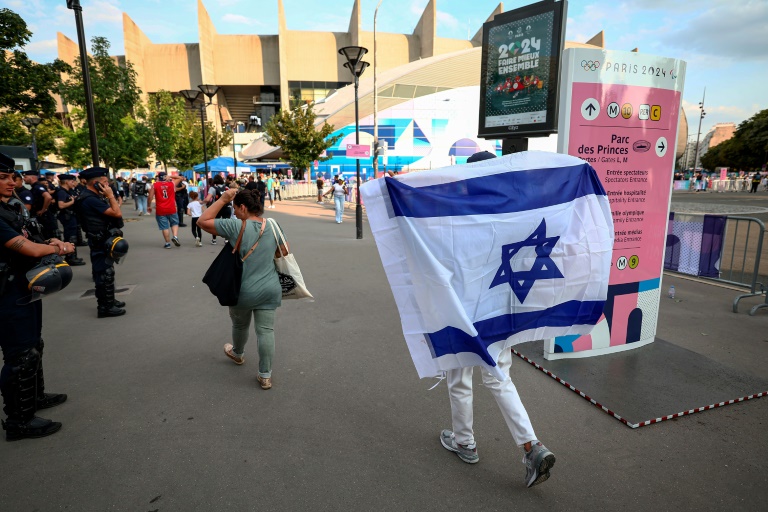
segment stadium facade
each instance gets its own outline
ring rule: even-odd
[[[354,139],[354,96],[351,73],[343,66],[346,61],[338,52],[339,48],[352,45],[374,49],[374,33],[363,30],[360,0],[353,0],[348,32],[297,31],[288,29],[282,0],[277,0],[278,20],[276,35],[226,35],[218,33],[202,0],[197,0],[199,43],[154,44],[127,13],[123,14],[125,54],[117,60],[131,62],[137,74],[137,83],[146,96],[164,90],[175,92],[205,84],[218,85],[220,89],[205,113],[219,130],[229,122],[251,127],[250,133],[235,133],[235,150],[240,157],[253,161],[268,161],[280,158],[280,151],[259,140],[261,128],[277,110],[306,102],[315,102],[319,121],[333,124],[343,136],[340,143],[329,150],[330,160],[321,164],[326,172],[345,170],[355,162],[345,157],[345,144]],[[496,142],[477,139],[482,28],[469,40],[438,38],[437,0],[430,0],[411,34],[376,32],[379,135],[389,146],[385,164],[395,168],[431,168],[460,162],[477,149],[499,150]],[[362,144],[373,140],[373,71],[370,67],[360,80],[359,99]],[[76,42],[58,33],[58,55],[65,62],[73,63],[78,54]],[[605,47],[602,32],[585,43],[566,41],[566,47]],[[685,118],[681,115],[680,149],[681,155],[687,136]],[[543,148],[555,150],[551,140],[537,142]],[[504,11],[501,2],[488,18]]]

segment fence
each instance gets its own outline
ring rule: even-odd
[[[286,183],[281,190],[281,198],[286,199],[298,199],[311,197],[314,198],[317,196],[317,188],[315,182],[295,182],[293,183]],[[345,206],[350,208],[350,204],[355,204],[357,199],[357,190],[354,184],[347,184],[348,192],[345,199]],[[323,192],[327,193],[329,188],[325,187]]]
[[[735,297],[732,310],[737,314],[739,302],[746,297],[766,296],[766,301],[753,307],[748,314],[753,315],[761,308],[768,307],[768,296],[766,290],[768,276],[760,274],[765,225],[761,220],[749,217],[688,214],[679,215],[672,213],[670,217],[670,224],[665,255],[665,271],[694,275],[703,279],[725,283],[744,289],[748,292]]]

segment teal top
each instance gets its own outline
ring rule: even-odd
[[[269,309],[275,309],[281,305],[282,290],[274,262],[274,257],[277,247],[271,224],[267,222],[262,238],[254,251],[243,264],[243,270],[241,288],[237,306],[233,306],[238,309],[264,310]],[[225,237],[233,246],[236,242],[242,225],[241,219],[215,219],[215,228],[218,235]],[[258,239],[261,228],[261,223],[257,221],[247,221],[239,252],[241,258],[245,256]]]

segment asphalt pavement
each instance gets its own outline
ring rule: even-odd
[[[446,385],[418,379],[403,339],[398,314],[367,223],[362,240],[356,240],[353,209],[336,225],[331,207],[299,200],[281,202],[266,214],[280,221],[316,302],[286,301],[278,311],[272,390],[257,387],[257,351],[253,333],[246,349],[246,364],[236,367],[222,352],[231,330],[228,315],[201,282],[201,277],[221,246],[211,246],[207,234],[202,248],[194,248],[189,228],[181,229],[181,247],[165,250],[153,217],[137,217],[131,205],[124,207],[130,255],[117,269],[117,288],[126,288],[127,316],[97,320],[95,298],[82,296],[92,287],[89,267],[77,267],[70,287],[44,301],[45,372],[49,391],[69,393],[68,402],[41,415],[64,423],[61,432],[43,439],[0,444],[0,511],[85,511],[420,510],[726,510],[763,508],[768,494],[768,443],[760,440],[768,422],[768,397],[632,430],[521,360],[514,360],[512,374],[540,439],[558,456],[550,480],[530,490],[524,487],[521,457],[492,398],[476,377],[475,426],[481,463],[469,466],[439,445],[439,430],[451,427]],[[664,285],[675,283],[678,297],[662,306],[657,336],[743,371],[765,378],[768,359],[767,310],[750,317],[745,312],[760,299],[748,299],[738,315],[729,309],[737,290],[665,275]],[[768,194],[753,200],[768,203]]]

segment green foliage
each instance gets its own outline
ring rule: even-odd
[[[297,107],[287,111],[283,110],[271,118],[265,128],[265,142],[273,146],[281,147],[286,158],[299,171],[298,179],[303,179],[302,175],[304,170],[308,170],[314,160],[326,161],[329,157],[320,157],[324,151],[336,143],[342,136],[341,134],[329,138],[334,129],[333,125],[323,124],[320,130],[315,129],[316,114],[313,109],[313,105],[309,104],[305,107]]]
[[[60,74],[71,70],[67,64],[57,59],[51,64],[39,64],[31,61],[22,48],[28,43],[32,35],[23,19],[19,15],[7,8],[0,8],[0,75],[2,82],[0,89],[0,109],[6,109],[12,112],[19,112],[33,115],[54,116],[56,108],[56,102],[50,91],[56,91],[61,81]]]
[[[89,70],[92,88],[96,130],[100,158],[108,168],[118,169],[122,165],[129,165],[146,160],[146,148],[149,144],[148,133],[141,124],[130,122],[125,118],[135,119],[138,114],[141,92],[136,82],[136,73],[131,63],[127,61],[124,67],[119,65],[109,54],[110,45],[107,39],[102,37],[93,37],[92,42],[92,55],[88,59]],[[66,103],[80,107],[71,114],[74,124],[87,134],[88,128],[85,112],[85,97],[80,63],[79,58],[71,78],[61,86],[61,97]],[[68,139],[72,141],[89,141],[89,136]],[[144,146],[144,151],[139,149],[140,144]]]
[[[162,90],[149,98],[147,121],[147,126],[149,133],[149,146],[156,159],[162,162],[165,170],[167,171],[167,165],[176,155],[177,150],[182,138],[182,133],[187,122],[187,114],[185,110],[184,102],[182,98],[175,97],[167,91]]]
[[[188,170],[204,161],[204,155],[199,114],[187,110],[180,132],[175,151],[175,156],[172,161],[180,171]],[[206,134],[207,156],[209,160],[216,156],[217,138],[219,147],[225,147],[231,144],[233,135],[229,132],[224,132],[220,135],[215,132],[214,126],[206,121]]]
[[[76,131],[68,130],[64,130],[62,143],[58,151],[59,156],[68,166],[78,169],[82,169],[90,166],[91,162],[91,155],[89,147],[89,136],[87,130],[80,130]]]
[[[709,149],[701,158],[702,167],[709,170],[713,170],[717,167],[728,167],[741,170],[747,170],[758,169],[768,162],[768,109],[759,112],[749,119],[741,123],[735,132],[733,137]]]
[[[4,112],[0,114],[0,145],[25,146],[32,146],[32,135],[22,124],[22,119],[28,116],[21,113],[15,112]],[[63,127],[58,119],[54,117],[45,119],[38,125],[36,135],[38,154],[40,159],[49,154],[57,152],[56,139],[62,136],[63,131]]]

